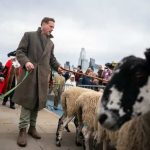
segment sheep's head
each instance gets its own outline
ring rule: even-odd
[[[150,66],[148,61],[144,59],[135,57],[136,56],[128,56],[130,57],[125,57],[118,65],[115,69],[111,79],[110,80],[104,91],[103,98],[102,96],[100,107],[98,114],[99,122],[105,127],[109,129],[114,130],[118,129],[127,121],[136,116],[142,115],[146,113],[150,110],[150,99],[149,101],[150,93]]]

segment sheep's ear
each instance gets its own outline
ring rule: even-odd
[[[144,53],[147,61],[150,63],[150,48],[146,49],[146,51]]]

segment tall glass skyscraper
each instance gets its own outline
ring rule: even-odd
[[[80,57],[79,55],[78,65],[81,65],[82,70],[85,71],[87,71],[85,70],[89,67],[89,63],[87,59],[86,58],[86,53],[85,48],[81,48]]]

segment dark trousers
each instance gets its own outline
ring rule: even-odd
[[[8,95],[4,97],[3,101],[3,105],[4,103],[5,105],[9,98],[10,100],[10,106],[14,106],[15,104],[12,100],[12,99],[14,92],[15,91],[12,92]],[[14,77],[12,82],[11,89],[14,87],[15,87],[15,77]]]

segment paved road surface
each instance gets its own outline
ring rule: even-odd
[[[23,148],[20,148],[16,143],[16,141],[18,133],[18,123],[20,111],[20,107],[19,106],[14,110],[7,107],[9,106],[2,106],[0,103],[0,150],[82,150],[82,148],[75,145],[75,129],[73,124],[71,123],[69,126],[72,132],[70,133],[68,133],[64,131],[62,145],[62,147],[56,147],[55,144],[55,134],[57,126],[58,118],[58,116],[52,112],[48,111],[45,109],[41,110],[39,113],[37,124],[37,128],[42,137],[42,139],[40,140],[36,140],[31,137],[28,134],[28,143],[27,147]]]

